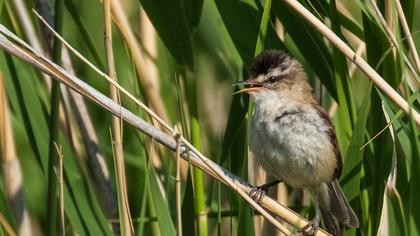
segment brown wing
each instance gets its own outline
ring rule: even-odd
[[[333,179],[339,179],[342,169],[342,160],[340,151],[340,147],[338,141],[335,131],[334,125],[328,113],[322,107],[318,106],[316,108],[321,118],[324,119],[329,128],[328,131],[329,138],[332,145],[334,149],[335,156],[337,160],[337,166],[334,172]]]

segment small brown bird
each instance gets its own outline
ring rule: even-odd
[[[253,197],[260,199],[269,187],[282,181],[293,187],[309,189],[313,196],[315,215],[311,222],[299,231],[311,236],[317,233],[321,214],[328,232],[334,235],[343,235],[346,226],[351,227],[359,227],[358,219],[345,197],[338,182],[341,173],[342,163],[338,142],[332,121],[328,113],[316,102],[302,66],[296,59],[281,51],[269,50],[258,55],[254,60],[247,80],[233,84],[247,86],[237,93],[249,93],[255,104],[251,123],[249,144],[251,150],[264,169],[278,180],[258,187],[252,193]]]

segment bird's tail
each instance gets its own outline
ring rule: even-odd
[[[329,196],[329,204],[323,205],[326,207],[321,207],[321,211],[324,221],[325,226],[328,232],[338,236],[343,234],[346,226],[358,228],[359,224],[358,218],[352,209],[345,196],[337,180],[335,180],[327,184],[328,188]]]

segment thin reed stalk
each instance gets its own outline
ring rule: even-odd
[[[130,50],[138,76],[140,80],[146,94],[147,100],[150,104],[151,108],[165,121],[170,121],[168,116],[163,102],[160,95],[160,90],[158,82],[156,79],[151,77],[144,63],[144,54],[141,49],[140,45],[135,36],[130,26],[126,16],[122,8],[120,1],[112,0],[111,3],[113,18],[116,25],[122,34]]]
[[[413,38],[408,25],[404,12],[402,8],[400,0],[395,0],[398,17],[399,17],[401,25],[405,35],[406,35],[408,44],[409,47],[412,55],[415,61],[416,67],[418,72],[420,73],[420,62],[419,55],[417,51],[416,47],[414,43]]]
[[[80,94],[72,90],[66,90],[69,92],[63,92],[64,98],[67,93],[68,95],[68,103],[66,107],[67,110],[72,110],[81,133],[82,139],[88,158],[89,165],[93,173],[92,174],[96,195],[98,197],[107,217],[111,219],[114,219],[118,217],[118,210],[116,196],[112,189],[111,184],[109,171],[105,161],[105,159],[99,147],[99,142],[93,124],[91,117],[89,116],[88,109],[85,102]],[[74,69],[69,56],[67,48],[63,48],[63,68],[71,74],[75,75]],[[119,224],[113,223],[114,233],[119,232],[119,227],[114,227]]]
[[[379,19],[380,22],[382,26],[385,30],[387,36],[390,42],[390,43],[393,47],[393,51],[395,51],[394,53],[398,52],[402,57],[408,68],[412,73],[414,77],[418,77],[418,75],[413,67],[411,63],[403,52],[394,34],[393,33],[391,26],[382,14],[377,5],[373,0],[369,0],[373,8],[375,13]]]
[[[35,53],[31,48],[12,33],[0,25],[0,30],[2,33],[0,36],[0,47],[8,53],[16,56],[58,79],[70,87],[114,114],[119,116],[138,130],[152,137],[157,141],[173,151],[176,149],[176,141],[169,135],[150,124],[126,109],[74,76],[70,75],[60,67],[56,65],[46,58]],[[180,148],[181,156],[213,177],[226,184],[238,193],[251,205],[279,229],[287,234],[291,234],[287,229],[276,220],[265,210],[262,207],[266,208],[292,225],[298,228],[305,226],[309,221],[269,197],[264,197],[261,201],[261,206],[253,201],[248,195],[253,186],[215,163],[206,157],[197,150],[186,140],[182,138],[182,144]],[[4,36],[13,38],[21,46],[17,47]],[[330,235],[320,229],[316,235]],[[149,110],[147,110],[152,117],[156,117],[161,121],[161,119]],[[166,123],[161,124],[171,130],[173,130]],[[138,102],[144,106],[141,102],[137,101]]]
[[[59,159],[58,163],[58,167],[56,170],[56,174],[58,179],[59,189],[58,193],[59,199],[59,207],[60,231],[59,229],[60,235],[64,236],[66,231],[65,230],[65,216],[64,195],[64,171],[63,158],[62,147],[54,143],[57,154],[58,159]]]
[[[121,233],[123,235],[130,235],[134,234],[134,230],[132,224],[128,201],[125,168],[124,161],[122,127],[122,119],[118,116],[113,116],[111,129],[114,154],[114,163],[116,172],[117,184],[117,193],[118,197]],[[112,41],[111,11],[111,0],[103,0],[103,6],[104,10],[105,34],[104,38],[105,42],[106,58],[108,75],[113,81],[117,81],[117,77],[115,69],[113,52]],[[110,84],[109,93],[110,91],[110,98],[116,103],[120,104],[120,97],[118,89],[114,85]]]
[[[47,217],[45,223],[45,227],[47,230],[47,235],[57,235],[57,227],[59,219],[58,210],[58,200],[57,196],[58,184],[58,179],[55,171],[59,168],[58,163],[59,158],[58,158],[55,145],[59,143],[60,105],[61,96],[60,87],[60,81],[55,80],[52,82],[51,95],[51,105],[49,125],[50,138],[49,139],[48,181],[47,206],[48,206]],[[55,5],[55,28],[58,32],[62,32],[62,28],[63,4],[62,0],[56,0]],[[61,64],[61,59],[62,43],[54,37],[52,49],[52,60],[57,64]]]
[[[176,152],[175,150],[176,158],[176,168],[175,187],[176,199],[177,219],[177,234],[178,236],[182,236],[182,219],[181,198],[181,189],[180,168],[180,160],[181,156],[180,151],[180,134],[176,126],[174,129],[175,130],[174,137],[177,143]]]
[[[407,101],[390,86],[369,64],[360,56],[355,52],[343,41],[330,29],[312,14],[296,0],[285,0],[285,2],[311,24],[335,46],[348,58],[359,67],[376,86],[383,92],[399,107],[407,114],[411,114],[416,123],[420,126],[420,116],[418,112],[411,108]]]
[[[111,184],[109,178],[109,173],[104,158],[99,149],[98,144],[98,139],[94,130],[91,118],[89,117],[86,106],[80,94],[70,91],[68,100],[66,96],[67,93],[63,92],[64,101],[62,102],[70,101],[71,105],[66,104],[67,113],[69,113],[70,109],[74,112],[77,122],[79,130],[80,129],[86,151],[88,153],[90,166],[93,171],[93,177],[95,184],[97,195],[103,205],[103,206],[108,217],[113,218],[117,217],[117,203],[111,188]],[[26,37],[27,37],[31,46],[38,52],[45,54],[35,30],[34,26],[28,13],[26,5],[22,0],[14,0],[12,2]],[[68,53],[63,48],[62,58],[64,68],[73,74],[75,74]],[[47,1],[36,1],[37,7],[46,9],[49,8]],[[51,88],[51,80],[46,74],[42,74],[44,82],[49,89]],[[64,113],[61,112],[60,116],[61,122],[61,126],[64,127],[65,120]],[[66,0],[65,5],[71,5],[72,1]],[[95,54],[96,58],[100,57]]]
[[[12,226],[10,224],[4,217],[3,214],[0,213],[0,225],[1,225],[3,230],[7,233],[7,235],[11,236],[15,236],[17,235],[14,231]]]

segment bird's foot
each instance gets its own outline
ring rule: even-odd
[[[260,186],[256,186],[249,192],[249,196],[258,203],[260,203],[262,199],[266,194],[267,188],[263,188]]]
[[[319,228],[320,220],[320,218],[318,217],[314,217],[309,223],[298,230],[299,233],[303,233],[306,236],[312,236],[316,235]]]
[[[263,197],[266,195],[269,188],[281,182],[280,180],[277,180],[260,186],[256,186],[249,192],[249,196],[258,203],[260,203]]]

